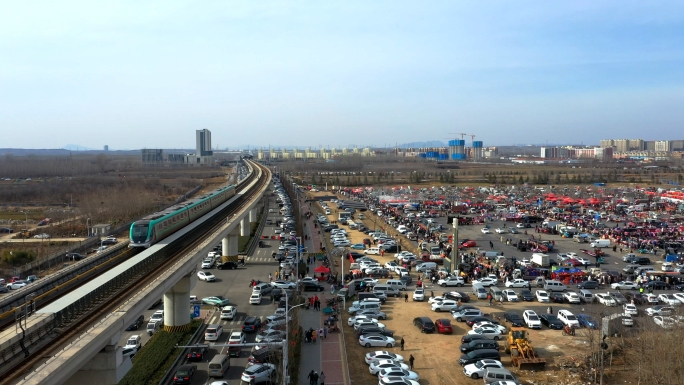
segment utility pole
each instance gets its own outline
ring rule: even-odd
[[[459,265],[454,261],[459,257],[458,252],[458,219],[454,218],[452,223],[453,229],[453,248],[451,258],[451,273],[455,272],[455,267]]]

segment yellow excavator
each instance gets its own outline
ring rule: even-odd
[[[511,354],[511,360],[514,366],[522,370],[543,370],[546,363],[546,359],[537,357],[532,345],[529,340],[528,334],[526,330],[521,328],[513,328],[509,331],[505,349],[506,353]]]

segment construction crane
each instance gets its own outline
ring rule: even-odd
[[[473,134],[467,134],[467,136],[471,136],[471,141],[473,148],[474,146],[474,138],[477,136]]]
[[[469,135],[465,133],[449,133],[452,135],[461,135],[462,139],[463,140],[465,136]]]

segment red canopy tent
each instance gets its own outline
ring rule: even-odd
[[[325,274],[330,272],[330,269],[322,265],[314,269],[314,273],[319,273],[321,274],[319,278],[318,276],[318,280],[325,280]]]

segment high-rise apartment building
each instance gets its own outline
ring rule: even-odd
[[[614,143],[614,147],[616,152],[625,152],[629,151],[629,147],[630,141],[626,139],[618,139],[613,141]]]
[[[208,129],[196,130],[196,157],[209,156],[213,156],[213,153],[211,145],[211,133]]]
[[[629,142],[629,150],[632,151],[641,151],[645,149],[644,143],[644,139],[630,139]]]
[[[668,152],[672,151],[671,141],[654,141],[654,151],[661,151]]]

